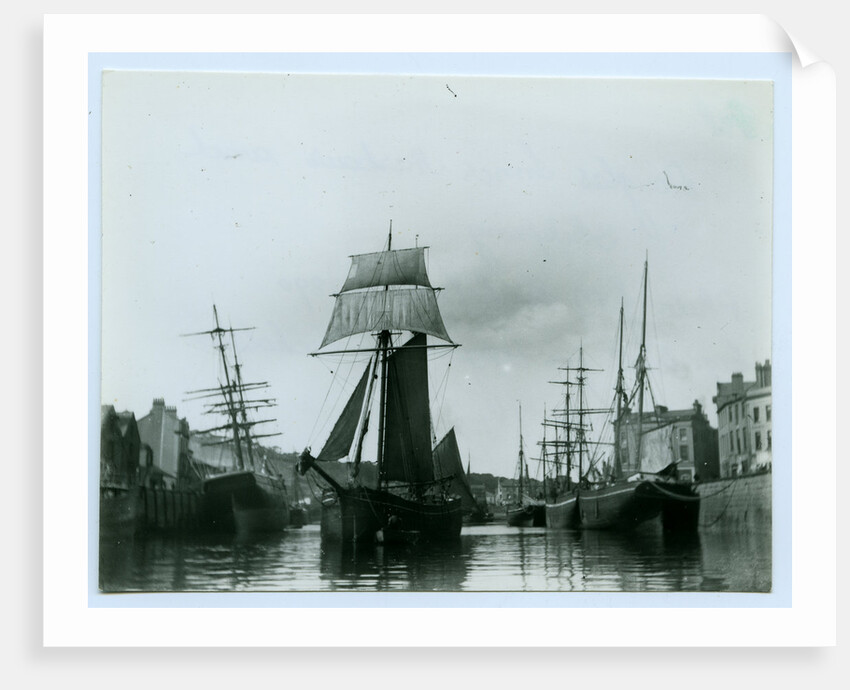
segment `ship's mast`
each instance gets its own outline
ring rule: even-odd
[[[379,333],[377,346],[381,369],[380,384],[379,417],[377,461],[377,488],[381,489],[385,481],[384,452],[386,443],[385,434],[385,428],[387,381],[388,351],[390,339],[390,333],[387,329]],[[388,238],[387,251],[391,251],[392,235],[392,220],[390,224]],[[385,291],[389,289],[389,285],[384,287]]]
[[[584,435],[584,413],[583,390],[585,380],[583,362],[583,346],[580,346],[580,355],[578,375],[577,379],[579,391],[579,422],[577,435],[579,455],[579,486],[581,486],[583,475],[583,457]]]
[[[223,331],[220,326],[216,307],[213,304],[214,315],[216,326],[215,332],[218,339],[218,348],[220,352],[224,371],[225,381],[224,393],[227,403],[228,412],[231,419],[234,438],[234,444],[237,461],[237,467],[240,471],[244,469],[244,461],[242,451],[239,422],[237,414],[237,407],[233,398],[233,387],[230,380],[229,370],[225,352],[225,348],[222,335]]]
[[[543,430],[544,436],[542,450],[542,459],[543,481],[543,497],[545,502],[547,498],[546,483],[547,468],[546,465],[546,455],[547,451],[546,438],[546,427],[545,423],[546,417],[546,406],[544,403],[544,417],[543,415],[544,423]]]
[[[623,385],[623,368],[622,363],[623,341],[623,324],[624,314],[623,301],[621,297],[621,302],[619,330],[619,351],[617,385],[616,383],[617,408],[614,435],[615,446],[614,459],[614,479],[618,478],[622,472],[622,464],[620,435],[622,411]]]
[[[519,405],[519,440],[520,438],[519,447],[519,479],[518,504],[522,505],[523,487],[523,474],[525,470],[522,429],[521,416],[521,402]]]
[[[567,491],[571,490],[572,486],[571,474],[572,470],[572,447],[571,438],[570,407],[570,388],[571,384],[569,380],[570,367],[566,367],[565,412],[566,426],[565,430],[566,434],[566,461],[567,467],[566,474],[567,482],[566,480]]]
[[[251,469],[255,469],[253,454],[252,444],[243,392],[243,385],[241,373],[241,368],[238,359],[233,331],[230,331],[234,362],[234,370],[236,378],[236,383],[235,387],[239,397],[239,408],[241,411],[243,427],[243,432],[247,450],[248,460]]]
[[[637,451],[636,463],[639,471],[641,467],[642,437],[643,413],[644,390],[646,371],[646,350],[645,343],[646,323],[648,280],[648,258],[645,262],[644,281],[642,335],[638,366],[639,387],[638,392],[639,399],[638,406],[638,428]]]

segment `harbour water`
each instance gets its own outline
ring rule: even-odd
[[[557,591],[592,592],[771,592],[771,531],[727,532],[702,532],[686,536],[667,536],[657,524],[647,524],[628,535],[597,531],[548,530],[544,528],[518,528],[495,524],[464,527],[460,540],[451,544],[365,545],[352,548],[322,545],[318,524],[260,538],[143,536],[121,544],[101,542],[99,582],[103,592],[261,592],[394,591],[420,592]]]

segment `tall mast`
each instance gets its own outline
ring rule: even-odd
[[[546,485],[546,477],[547,473],[546,462],[546,454],[547,450],[546,443],[546,427],[545,423],[546,417],[546,406],[544,403],[544,424],[543,428],[544,438],[544,442],[542,448],[542,458],[543,480],[543,493],[544,503],[547,498]]]
[[[637,448],[637,468],[639,471],[641,467],[642,435],[644,389],[646,370],[645,366],[646,356],[645,340],[646,324],[647,299],[648,285],[648,258],[645,262],[643,306],[642,335],[638,365],[639,387],[638,433]]]
[[[255,469],[252,446],[245,403],[243,392],[243,384],[241,374],[241,368],[238,359],[235,342],[235,337],[231,328],[230,332],[234,362],[234,369],[236,377],[236,388],[239,398],[239,408],[241,411],[244,437],[247,449],[248,459],[251,469]]]
[[[566,451],[567,455],[566,459],[567,465],[566,475],[567,479],[567,490],[569,491],[572,487],[571,473],[572,467],[572,451],[571,436],[570,407],[570,385],[569,376],[570,368],[566,366],[565,411],[566,426],[565,430],[566,434]]]
[[[579,459],[579,486],[581,486],[581,481],[583,477],[583,456],[584,434],[584,415],[583,388],[585,380],[583,362],[583,346],[580,346],[580,359],[578,380],[579,386],[579,421],[577,437],[578,441]]]
[[[522,427],[521,420],[521,402],[519,405],[519,434],[520,438],[519,449],[519,483],[518,502],[521,506],[523,491],[523,475],[525,467],[523,447]]]
[[[385,479],[386,472],[384,467],[385,433],[386,402],[387,386],[387,353],[390,337],[389,330],[382,330],[378,337],[378,356],[381,362],[378,441],[377,460],[377,488],[381,489]],[[390,219],[388,238],[387,251],[391,251],[392,233],[392,223]],[[389,286],[385,286],[385,291],[389,289]]]
[[[622,466],[620,436],[622,409],[623,387],[623,368],[622,363],[623,341],[623,323],[624,315],[623,300],[621,297],[621,302],[619,330],[619,348],[618,371],[616,387],[617,407],[614,435],[615,448],[614,455],[614,478],[618,478],[621,474],[622,470]]]
[[[225,384],[224,392],[230,417],[231,417],[232,429],[234,436],[234,443],[237,460],[237,466],[239,470],[243,470],[244,466],[239,429],[239,422],[235,403],[233,399],[233,388],[230,379],[222,335],[223,330],[220,326],[216,308],[213,304],[214,315],[216,326],[215,332],[218,339],[218,348],[220,351],[225,377]]]

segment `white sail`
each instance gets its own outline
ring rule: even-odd
[[[400,285],[431,287],[425,266],[424,247],[408,249],[387,251],[351,256],[352,262],[349,273],[341,292],[348,292],[353,290],[385,286]]]
[[[424,288],[402,288],[386,290],[343,293],[337,296],[332,317],[321,345],[322,348],[331,343],[354,334],[390,330],[403,330],[431,335],[448,342],[452,342],[446,331],[438,308],[434,289]]]

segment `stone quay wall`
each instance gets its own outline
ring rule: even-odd
[[[698,484],[697,490],[701,497],[700,505],[699,528],[703,530],[750,532],[771,530],[772,522],[772,474],[766,473],[717,480]]]

